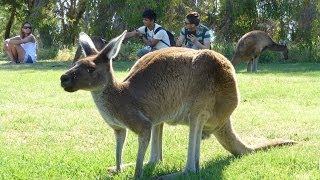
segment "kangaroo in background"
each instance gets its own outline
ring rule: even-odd
[[[80,43],[87,56],[76,62],[74,66],[61,76],[61,86],[68,92],[74,92],[81,89],[91,91],[93,99],[101,115],[106,122],[114,131],[116,139],[116,171],[122,171],[122,152],[127,133],[127,128],[138,135],[138,150],[134,178],[141,178],[143,174],[143,160],[151,138],[151,150],[148,163],[154,163],[162,160],[162,136],[163,122],[173,125],[180,124],[189,125],[189,137],[187,159],[184,172],[198,172],[200,168],[200,145],[202,132],[208,135],[213,134],[225,149],[235,155],[242,155],[280,145],[288,145],[295,142],[290,140],[276,140],[254,147],[250,147],[240,140],[232,127],[231,120],[231,115],[239,103],[239,93],[235,76],[235,71],[231,63],[222,55],[211,50],[194,50],[186,48],[174,47],[166,48],[149,53],[138,60],[134,65],[125,79],[121,82],[116,80],[112,66],[112,60],[117,54],[127,31],[124,31],[121,35],[111,40],[102,51],[98,51],[89,37],[84,33],[80,33]],[[180,173],[174,173],[163,177],[168,179]]]
[[[107,43],[107,41],[101,37],[99,36],[92,36],[90,37],[93,43],[94,44],[96,49],[100,51],[101,50],[102,50]],[[82,55],[82,49],[80,45],[79,45],[76,51],[72,64],[76,64],[74,63],[79,60]]]
[[[278,51],[282,52],[284,59],[287,60],[288,58],[288,49],[286,45],[276,44],[266,32],[262,31],[255,30],[247,33],[243,36],[241,37],[236,46],[235,54],[234,55],[232,59],[232,64],[235,66],[239,64],[240,62],[244,61],[244,62],[248,61],[247,68],[247,72],[256,72],[257,70],[257,65],[259,57],[262,52],[266,50],[274,51]]]

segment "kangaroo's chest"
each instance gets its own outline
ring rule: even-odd
[[[106,123],[110,125],[110,126],[114,126],[124,128],[126,128],[126,126],[120,121],[116,118],[116,111],[115,113],[112,107],[110,107],[110,106],[104,97],[101,97],[93,96],[93,99],[95,103],[100,114]]]

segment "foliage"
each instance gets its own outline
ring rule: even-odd
[[[232,59],[234,52],[235,44],[229,43],[212,43],[211,49],[222,54],[230,60]]]
[[[244,0],[246,1],[238,0],[223,0],[221,2],[221,6],[218,12],[216,30],[219,41],[226,42],[231,42],[241,38],[240,37],[245,33],[254,29],[256,25],[257,10],[256,7],[256,1],[252,0]]]
[[[259,29],[268,32],[276,42],[282,40],[301,49],[309,59],[319,59],[320,9],[320,2],[316,0],[307,0],[303,1],[295,0],[282,1],[268,0],[216,0],[212,1],[202,0],[193,1],[185,0],[170,0],[166,1],[154,0],[74,0],[67,1],[63,0],[50,0],[26,1],[20,0],[14,1],[4,0],[0,2],[0,17],[4,23],[0,24],[0,32],[2,37],[8,37],[18,33],[22,21],[28,20],[32,23],[41,48],[56,48],[61,49],[74,47],[76,45],[78,33],[84,31],[91,35],[100,36],[108,40],[114,37],[124,30],[134,30],[142,25],[142,20],[141,15],[144,10],[150,8],[155,10],[158,16],[157,22],[174,33],[177,39],[182,27],[185,15],[191,11],[197,11],[201,14],[200,18],[202,23],[212,29],[214,34],[214,40],[213,44],[220,46],[236,43],[240,37],[247,32],[255,29]],[[232,52],[228,50],[227,53]]]
[[[40,59],[55,59],[57,57],[59,50],[60,49],[56,47],[53,47],[49,48],[38,48],[37,54],[37,58]]]

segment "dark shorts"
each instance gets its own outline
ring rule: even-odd
[[[30,55],[27,55],[29,56],[25,59],[24,63],[34,63]]]

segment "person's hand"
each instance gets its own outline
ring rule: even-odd
[[[142,37],[142,34],[137,30],[135,30],[135,36]]]
[[[191,34],[187,36],[189,40],[190,39],[194,44],[197,42],[197,39],[195,35]]]

